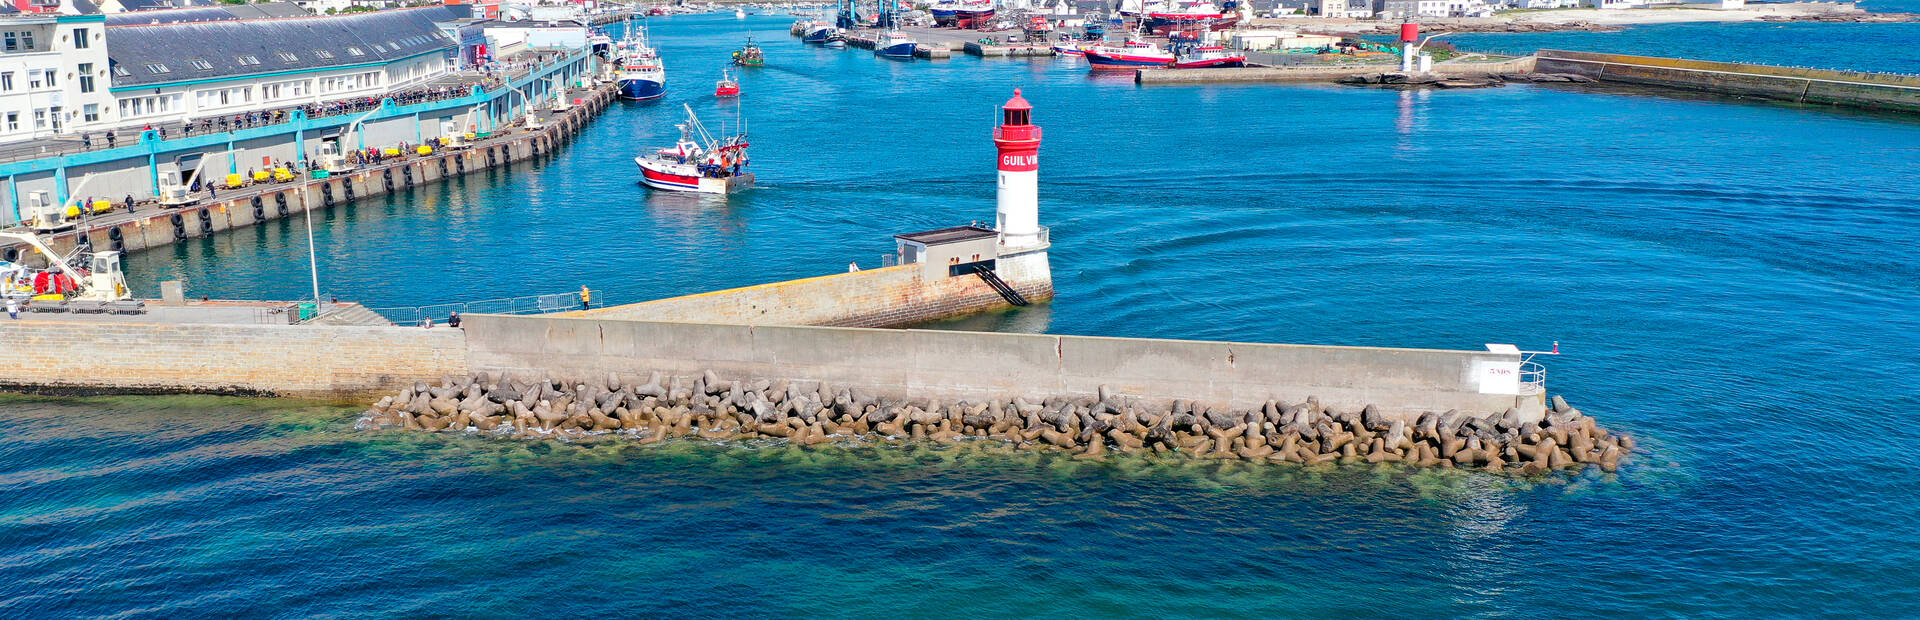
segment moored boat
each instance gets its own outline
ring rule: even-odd
[[[635,162],[641,171],[643,184],[651,188],[667,191],[725,194],[735,190],[751,188],[755,176],[745,171],[748,161],[747,149],[748,143],[744,133],[717,140],[708,133],[690,107],[683,105],[689,115],[687,121],[676,125],[682,135],[674,146],[636,157]]]
[[[1218,46],[1188,47],[1177,54],[1172,66],[1176,68],[1233,68],[1245,66],[1246,56],[1233,54]]]
[[[913,58],[918,45],[911,37],[897,31],[887,31],[880,39],[875,46],[875,53],[882,56],[892,58]]]
[[[617,82],[620,98],[631,100],[648,100],[660,98],[666,93],[666,77],[663,63],[658,54],[647,42],[644,27],[636,28],[629,22],[628,37],[619,44],[621,56],[618,62],[620,70]]]
[[[1096,46],[1084,48],[1084,55],[1093,70],[1128,70],[1146,67],[1165,67],[1171,65],[1176,59],[1175,55],[1163,51],[1156,45],[1135,41],[1130,41],[1122,47]]]
[[[803,43],[816,44],[822,44],[826,43],[829,37],[836,32],[836,28],[830,24],[822,22],[815,22],[808,25],[804,31],[802,38]]]

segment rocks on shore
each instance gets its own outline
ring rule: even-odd
[[[721,440],[780,438],[803,445],[861,439],[934,441],[997,440],[1022,448],[1071,451],[1079,458],[1098,458],[1109,451],[1170,453],[1200,458],[1315,464],[1335,462],[1395,463],[1530,474],[1595,466],[1612,473],[1634,446],[1633,438],[1608,431],[1557,396],[1543,422],[1521,422],[1517,409],[1490,415],[1430,411],[1410,419],[1387,415],[1374,406],[1341,412],[1310,397],[1304,403],[1267,402],[1259,409],[1237,409],[1185,400],[1154,406],[1101,389],[1097,396],[1037,400],[1014,398],[978,402],[896,398],[814,382],[727,380],[710,371],[698,378],[666,377],[657,372],[638,386],[613,375],[590,381],[475,376],[447,378],[438,388],[419,383],[374,404],[360,420],[363,428],[477,432],[532,438],[569,434],[625,433],[646,444],[679,437]]]

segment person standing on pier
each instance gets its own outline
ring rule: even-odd
[[[15,320],[19,320],[19,313],[20,303],[18,297],[8,296],[7,299],[7,310],[11,319]]]
[[[124,201],[127,212],[132,214],[134,211],[134,200],[132,194],[127,194]]]
[[[587,286],[583,285],[580,292],[581,301],[583,310],[587,310],[591,309],[591,294],[590,290]]]

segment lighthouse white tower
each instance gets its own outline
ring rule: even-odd
[[[995,230],[999,233],[998,262],[995,270],[1004,279],[1037,297],[1051,298],[1053,294],[1047,250],[1050,246],[1050,231],[1038,222],[1038,150],[1042,137],[1041,127],[1031,123],[1032,107],[1017,88],[1013,97],[1002,106],[1002,122],[994,130],[998,175]]]
[[[996,210],[996,229],[1000,234],[1001,243],[1007,248],[1022,247],[1037,243],[1040,239],[1041,228],[1038,223],[1038,151],[1042,136],[1041,128],[1031,124],[1032,107],[1016,88],[1013,98],[1003,105],[1002,123],[994,129],[994,140],[998,153],[998,186]]]

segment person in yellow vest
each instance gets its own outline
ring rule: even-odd
[[[584,310],[591,309],[591,293],[587,286],[583,285],[580,291],[581,302]]]

